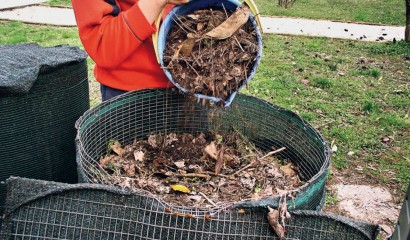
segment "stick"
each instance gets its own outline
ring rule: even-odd
[[[244,53],[245,51],[242,47],[240,43],[236,37],[235,35],[234,37],[240,48]]]
[[[209,198],[203,193],[201,192],[198,193],[205,198],[208,202],[214,206],[216,206],[216,204]]]
[[[236,180],[236,178],[234,178],[234,177],[222,174],[216,174],[212,172],[206,172],[204,173],[208,174],[212,176],[221,177],[227,178],[232,180]]]
[[[283,151],[286,150],[286,147],[283,147],[274,151],[270,152],[264,156],[258,159],[259,160],[263,160],[263,159],[272,155]]]
[[[194,178],[192,177],[204,178],[209,179],[210,177],[211,176],[204,174],[192,173],[188,173],[186,174],[176,174],[173,176],[180,177],[187,177]]]
[[[237,175],[243,171],[251,167],[253,167],[254,164],[259,161],[262,160],[267,157],[280,152],[285,150],[286,148],[287,147],[283,147],[279,149],[274,151],[270,152],[262,157],[257,159],[258,160],[253,161],[244,167],[240,169],[232,175]]]

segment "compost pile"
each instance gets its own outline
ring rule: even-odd
[[[166,67],[170,72],[176,82],[193,94],[198,93],[223,99],[239,89],[244,83],[250,74],[255,63],[258,51],[257,34],[254,27],[249,19],[250,9],[245,3],[233,13],[229,12],[225,9],[218,9],[214,10],[210,9],[198,10],[186,16],[173,16],[175,24],[171,29],[167,37],[166,49],[164,52],[164,62]]]
[[[248,140],[240,134],[234,131],[225,135],[209,132],[204,132],[196,135],[171,133],[167,134],[150,134],[147,140],[135,141],[131,144],[123,147],[118,141],[110,141],[106,155],[101,157],[99,164],[108,174],[102,174],[105,183],[116,185],[129,190],[145,189],[169,203],[186,206],[203,207],[215,206],[222,202],[232,202],[247,199],[257,199],[267,196],[287,195],[304,183],[300,180],[299,167],[286,159],[279,160],[274,155],[285,149],[283,148],[274,150],[268,153],[263,153],[259,150]]]

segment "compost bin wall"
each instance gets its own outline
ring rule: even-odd
[[[136,139],[146,139],[149,134],[161,132],[198,133],[207,130],[222,132],[234,129],[244,135],[258,147],[265,151],[271,151],[272,147],[277,148],[286,147],[286,151],[282,152],[278,157],[288,159],[300,166],[301,178],[307,183],[296,191],[296,196],[294,201],[289,200],[289,208],[313,210],[321,209],[324,197],[324,187],[330,163],[329,148],[322,136],[306,122],[294,113],[255,97],[239,94],[229,108],[216,108],[204,106],[200,103],[196,103],[171,90],[155,89],[130,92],[108,101],[85,113],[78,121],[76,125],[78,129],[77,144],[79,174],[84,182],[93,183],[105,183],[101,177],[105,174],[98,166],[99,158],[106,153],[107,145],[110,140],[115,139],[126,145],[131,143]],[[279,196],[233,203],[238,207],[249,208],[268,205],[278,207]]]
[[[207,212],[208,217],[200,216],[196,210],[192,209],[190,218],[182,212],[177,215],[167,210],[170,206],[151,195],[144,193],[129,193],[118,188],[104,185],[78,184],[74,185],[19,178],[8,179],[8,190],[7,207],[4,226],[0,235],[0,239],[165,239],[193,239],[197,240],[208,239],[280,239],[271,228],[266,217],[268,212],[266,208],[258,207],[240,214],[234,209],[228,208],[213,212]],[[377,226],[346,218],[314,211],[296,211],[291,213],[291,218],[286,223],[285,239],[313,240],[366,240],[375,239],[378,231]]]
[[[4,181],[11,176],[18,176],[71,183],[77,182],[77,176],[75,158],[75,122],[89,107],[88,81],[86,55],[82,54],[73,61],[65,62],[65,58],[59,58],[57,54],[53,56],[54,48],[44,49],[38,46],[31,45],[27,46],[18,46],[24,56],[20,56],[17,51],[11,56],[0,64],[9,64],[5,69],[10,72],[11,77],[18,75],[18,78],[9,81],[18,80],[17,84],[21,84],[28,77],[37,76],[27,87],[27,94],[20,91],[14,91],[6,78],[1,79],[5,86],[0,94],[0,153],[1,158],[0,181]],[[31,53],[40,55],[47,66],[40,66],[38,61],[31,59],[32,63],[18,61],[19,57],[29,58],[30,51],[23,48],[34,49]],[[6,192],[5,184],[0,184],[0,217],[2,213]],[[59,47],[55,49],[66,57],[70,53],[77,54],[81,50]],[[54,60],[47,64],[47,56],[41,56],[43,52]],[[16,85],[18,90],[27,86]],[[21,62],[25,66],[18,66]],[[54,64],[57,60],[59,64]]]

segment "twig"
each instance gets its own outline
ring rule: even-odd
[[[198,77],[200,77],[199,73],[196,71],[192,65],[188,63],[189,62],[184,59],[185,63],[195,72]]]
[[[280,152],[285,150],[286,148],[287,147],[283,147],[279,149],[278,150],[272,151],[262,157],[257,159],[258,160],[253,161],[233,174],[231,175],[237,175],[243,171],[249,168],[254,166],[257,162],[262,160],[267,157]]]
[[[242,47],[236,36],[234,36],[234,37],[240,48],[244,53],[245,51]]]
[[[229,17],[227,13],[226,8],[225,9],[223,2],[222,5],[224,11],[226,15],[226,18],[230,18]]]
[[[208,179],[211,177],[209,175],[196,173],[189,173],[185,174],[176,174],[172,176],[181,177],[186,177],[193,178],[195,177]]]
[[[198,193],[205,198],[208,202],[214,206],[216,206],[216,204],[209,198],[203,193],[201,192]]]
[[[203,172],[212,176],[221,177],[227,178],[233,180],[237,179],[233,177],[228,175],[220,174],[216,174],[212,172]]]
[[[283,147],[274,151],[269,152],[269,153],[262,157],[257,160],[263,160],[263,159],[272,155],[283,151],[286,150],[286,147]]]

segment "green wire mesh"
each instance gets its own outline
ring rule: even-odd
[[[24,95],[10,94],[0,94],[0,154],[1,158],[0,181],[4,181],[11,176],[18,176],[72,183],[77,182],[75,141],[76,131],[74,126],[76,121],[89,107],[87,64],[85,60],[81,62],[49,69],[40,73],[29,93]],[[0,183],[0,215],[1,215],[6,193],[5,185]]]
[[[288,204],[291,208],[300,209],[316,210],[321,208],[324,197],[324,187],[330,163],[329,148],[322,136],[306,122],[294,113],[255,97],[239,94],[229,108],[216,108],[192,101],[172,90],[156,89],[131,92],[106,102],[93,109],[88,111],[77,121],[76,126],[78,130],[77,141],[77,162],[79,174],[83,182],[92,183],[105,183],[103,176],[108,173],[97,164],[100,157],[106,153],[107,143],[113,139],[117,139],[124,145],[132,143],[136,139],[146,139],[150,133],[168,132],[187,133],[193,134],[209,130],[220,132],[226,132],[234,129],[244,135],[259,148],[265,151],[271,151],[272,147],[277,148],[286,147],[286,151],[282,152],[278,157],[287,158],[300,166],[302,180],[308,182],[297,190],[294,202],[289,200]],[[268,205],[278,207],[279,197],[266,197],[260,200],[248,200],[225,204],[245,208]],[[179,206],[180,209],[190,209]]]
[[[195,239],[279,239],[270,226],[267,220],[267,208],[253,208],[242,214],[234,209],[228,208],[221,211],[209,212],[209,218],[200,217],[194,209],[189,212],[195,215],[189,217],[182,212],[177,215],[171,211],[167,211],[168,205],[148,193],[130,193],[117,188],[104,185],[80,184],[73,185],[26,179],[15,178],[8,180],[8,207],[6,211],[3,229],[0,235],[0,239]],[[285,239],[312,240],[337,240],[341,239],[350,240],[375,239],[378,230],[376,226],[341,217],[314,211],[294,211],[286,224],[286,230]]]

